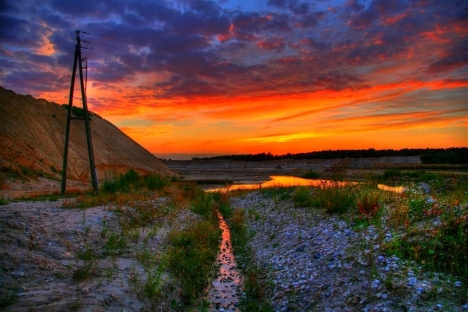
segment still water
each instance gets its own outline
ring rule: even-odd
[[[356,183],[354,182],[338,182],[322,179],[306,179],[293,176],[270,176],[271,180],[266,181],[258,183],[246,184],[235,184],[224,187],[215,188],[207,190],[209,192],[225,191],[238,190],[249,190],[266,188],[279,187],[304,186],[342,186],[351,183]]]
[[[271,180],[266,181],[257,183],[243,184],[235,184],[223,187],[214,188],[206,190],[208,192],[216,192],[220,191],[223,192],[235,190],[253,190],[265,188],[280,187],[305,186],[320,187],[340,187],[346,185],[351,185],[359,183],[357,182],[340,182],[322,179],[306,179],[293,176],[270,176]],[[382,190],[387,191],[398,193],[404,193],[404,188],[400,186],[393,187],[382,184],[378,184],[377,187]]]

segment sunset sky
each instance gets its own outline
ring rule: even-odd
[[[150,151],[161,157],[181,157],[176,155],[238,154],[268,152],[281,154],[333,149],[457,147],[468,146],[468,0],[418,0],[414,1],[360,0],[178,0],[174,1],[90,0],[71,1],[53,0],[7,0],[0,3],[0,85],[21,94],[28,94],[62,104],[67,103],[76,41],[75,30],[82,30],[83,55],[88,61],[87,97],[90,109],[111,122]],[[75,97],[75,105],[81,105],[79,97]]]

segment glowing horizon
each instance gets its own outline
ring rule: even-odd
[[[20,7],[13,1],[7,1],[2,17],[6,26],[2,33],[0,85],[16,92],[67,104],[76,28],[92,33],[81,35],[88,64],[87,98],[90,109],[112,123],[154,154],[238,154],[270,152],[276,155],[334,149],[362,149],[443,148],[468,146],[468,22],[460,12],[468,11],[468,4],[404,1],[398,4],[374,0],[330,0],[318,3],[292,0],[266,0],[248,4],[242,1],[100,1],[90,0],[79,6],[67,5],[52,0],[44,2],[42,11],[35,11],[32,5]]]

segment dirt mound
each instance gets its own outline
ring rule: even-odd
[[[0,168],[3,173],[14,172],[28,176],[35,175],[57,179],[61,179],[67,112],[68,105],[61,105],[41,99],[36,99],[29,95],[20,95],[0,87]],[[95,114],[91,114],[91,126],[95,163],[99,180],[111,171],[118,172],[133,168],[142,173],[154,172],[167,176],[171,176],[175,174],[157,158],[109,122]],[[84,122],[73,120],[71,126],[67,178],[87,184],[90,180],[89,166]],[[9,187],[4,174],[3,188]]]

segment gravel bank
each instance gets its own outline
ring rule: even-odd
[[[467,291],[466,286],[452,276],[431,272],[426,272],[415,263],[387,255],[381,250],[380,241],[376,231],[372,226],[362,230],[353,229],[349,222],[338,216],[328,215],[321,210],[295,207],[290,199],[280,201],[265,197],[261,192],[251,192],[244,196],[232,197],[231,202],[233,208],[246,210],[248,214],[247,226],[253,235],[250,245],[260,266],[265,267],[274,286],[268,297],[275,311],[468,311],[468,302],[461,301],[461,294]],[[388,232],[383,239],[390,238],[392,233]]]

